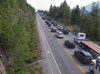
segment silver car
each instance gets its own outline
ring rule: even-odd
[[[64,37],[62,32],[57,31],[55,34],[55,36],[57,36],[59,38],[63,38]]]
[[[59,26],[58,29],[61,30],[64,28],[61,26]]]
[[[81,44],[79,43],[85,40],[74,38],[74,42],[78,44]]]
[[[53,25],[52,25],[48,28],[52,29],[53,27]]]

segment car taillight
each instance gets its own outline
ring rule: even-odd
[[[70,43],[69,45],[71,45]]]
[[[82,59],[87,60],[87,58],[84,58]]]

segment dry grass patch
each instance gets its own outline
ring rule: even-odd
[[[41,63],[37,62],[29,66],[28,67],[30,68],[31,72],[35,71],[35,74],[43,74],[43,66],[42,68]]]

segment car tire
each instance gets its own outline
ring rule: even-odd
[[[94,73],[91,69],[90,74],[94,74]]]

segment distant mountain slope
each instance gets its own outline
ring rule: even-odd
[[[84,6],[87,12],[88,10],[90,13],[93,3],[95,2],[93,2],[88,5]],[[100,1],[94,3],[98,4],[98,5],[100,9]],[[81,8],[82,8],[82,7],[81,6]]]

